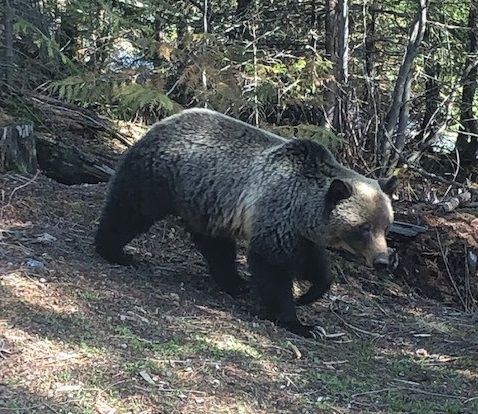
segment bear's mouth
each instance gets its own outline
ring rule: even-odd
[[[336,246],[328,248],[332,251],[338,254],[345,259],[349,261],[362,264],[366,264],[366,261],[364,257],[360,256],[346,248],[342,246]]]
[[[388,267],[380,268],[373,266],[373,264],[369,264],[365,257],[342,247],[332,247],[330,249],[348,261],[356,264],[365,266],[369,269],[374,271],[378,275],[386,275]]]
[[[338,246],[336,247],[332,247],[331,250],[335,252],[345,259],[349,261],[357,264],[364,265],[368,268],[373,269],[372,265],[368,263],[364,256],[358,254],[343,246]]]

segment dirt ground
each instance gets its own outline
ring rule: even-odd
[[[335,254],[333,269],[338,278],[330,293],[320,302],[299,309],[301,319],[322,325],[325,334],[315,340],[301,339],[257,317],[258,299],[252,294],[236,300],[220,292],[211,281],[200,256],[178,224],[172,221],[158,223],[151,232],[134,241],[129,248],[139,260],[139,268],[112,266],[94,254],[92,239],[105,194],[106,184],[66,186],[42,176],[30,177],[4,173],[0,180],[0,413],[328,413],[478,413],[478,340],[476,308],[476,275],[459,271],[467,246],[471,246],[476,217],[464,215],[452,220],[428,214],[429,231],[413,240],[393,241],[397,260],[392,274],[378,275]],[[245,278],[244,257],[240,257]]]

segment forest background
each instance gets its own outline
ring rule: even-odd
[[[50,94],[70,103],[93,109],[114,119],[151,123],[182,108],[194,106],[206,106],[261,126],[269,126],[286,135],[329,138],[346,161],[367,174],[380,175],[390,173],[399,165],[437,169],[453,178],[470,178],[476,165],[478,127],[476,90],[477,76],[477,2],[445,0],[375,1],[310,0],[168,1],[104,1],[92,0],[48,1],[4,0],[0,8],[3,18],[1,75],[2,105],[19,116],[33,116],[17,99],[31,91]],[[438,152],[447,154],[438,160],[431,156]],[[327,136],[320,127],[324,127],[333,134]]]
[[[478,363],[476,317],[478,306],[478,122],[477,117],[478,1],[427,0],[0,0],[0,413],[215,413],[234,414],[391,413],[478,413]],[[322,327],[315,340],[299,339],[259,317],[258,301],[251,295],[232,299],[215,288],[204,262],[177,220],[165,220],[127,246],[139,264],[134,268],[112,265],[98,258],[92,243],[109,181],[119,157],[152,123],[184,108],[205,106],[287,137],[311,138],[326,144],[343,163],[371,177],[399,174],[401,184],[394,198],[395,221],[388,238],[391,253],[389,270],[382,275],[332,250],[332,270],[337,279],[327,296],[314,304],[297,310],[302,321]],[[242,245],[237,258],[241,276],[248,279]],[[306,282],[294,284],[296,294],[307,287]]]

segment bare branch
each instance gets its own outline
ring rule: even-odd
[[[408,121],[408,109],[402,107],[409,104],[409,98],[412,66],[417,55],[424,36],[427,20],[427,12],[429,4],[429,0],[419,0],[419,10],[415,18],[409,38],[409,42],[399,71],[392,97],[392,101],[389,110],[381,127],[378,153],[382,166],[382,173],[386,173],[389,169],[389,163],[391,159],[392,150],[399,153],[403,150],[404,140],[403,136],[397,140],[392,139],[398,122],[403,130]],[[394,162],[396,162],[398,158],[394,157]],[[399,119],[404,117],[407,119]]]

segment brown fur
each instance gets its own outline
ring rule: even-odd
[[[302,325],[297,318],[292,293],[292,281],[295,276],[312,282],[311,291],[297,301],[303,304],[317,299],[328,290],[332,281],[325,247],[343,247],[364,258],[369,265],[386,262],[388,255],[385,234],[393,219],[393,213],[389,196],[395,188],[395,179],[379,181],[367,178],[339,164],[325,147],[309,140],[288,140],[216,112],[204,109],[192,109],[167,118],[158,123],[125,154],[111,182],[95,241],[98,253],[112,262],[127,264],[132,260],[124,254],[123,247],[135,236],[148,230],[153,223],[169,215],[180,216],[206,260],[212,276],[223,289],[232,294],[242,291],[243,283],[237,272],[235,261],[235,240],[242,238],[248,242],[248,263],[257,290],[271,318],[291,331],[304,336],[312,335],[313,327]]]

